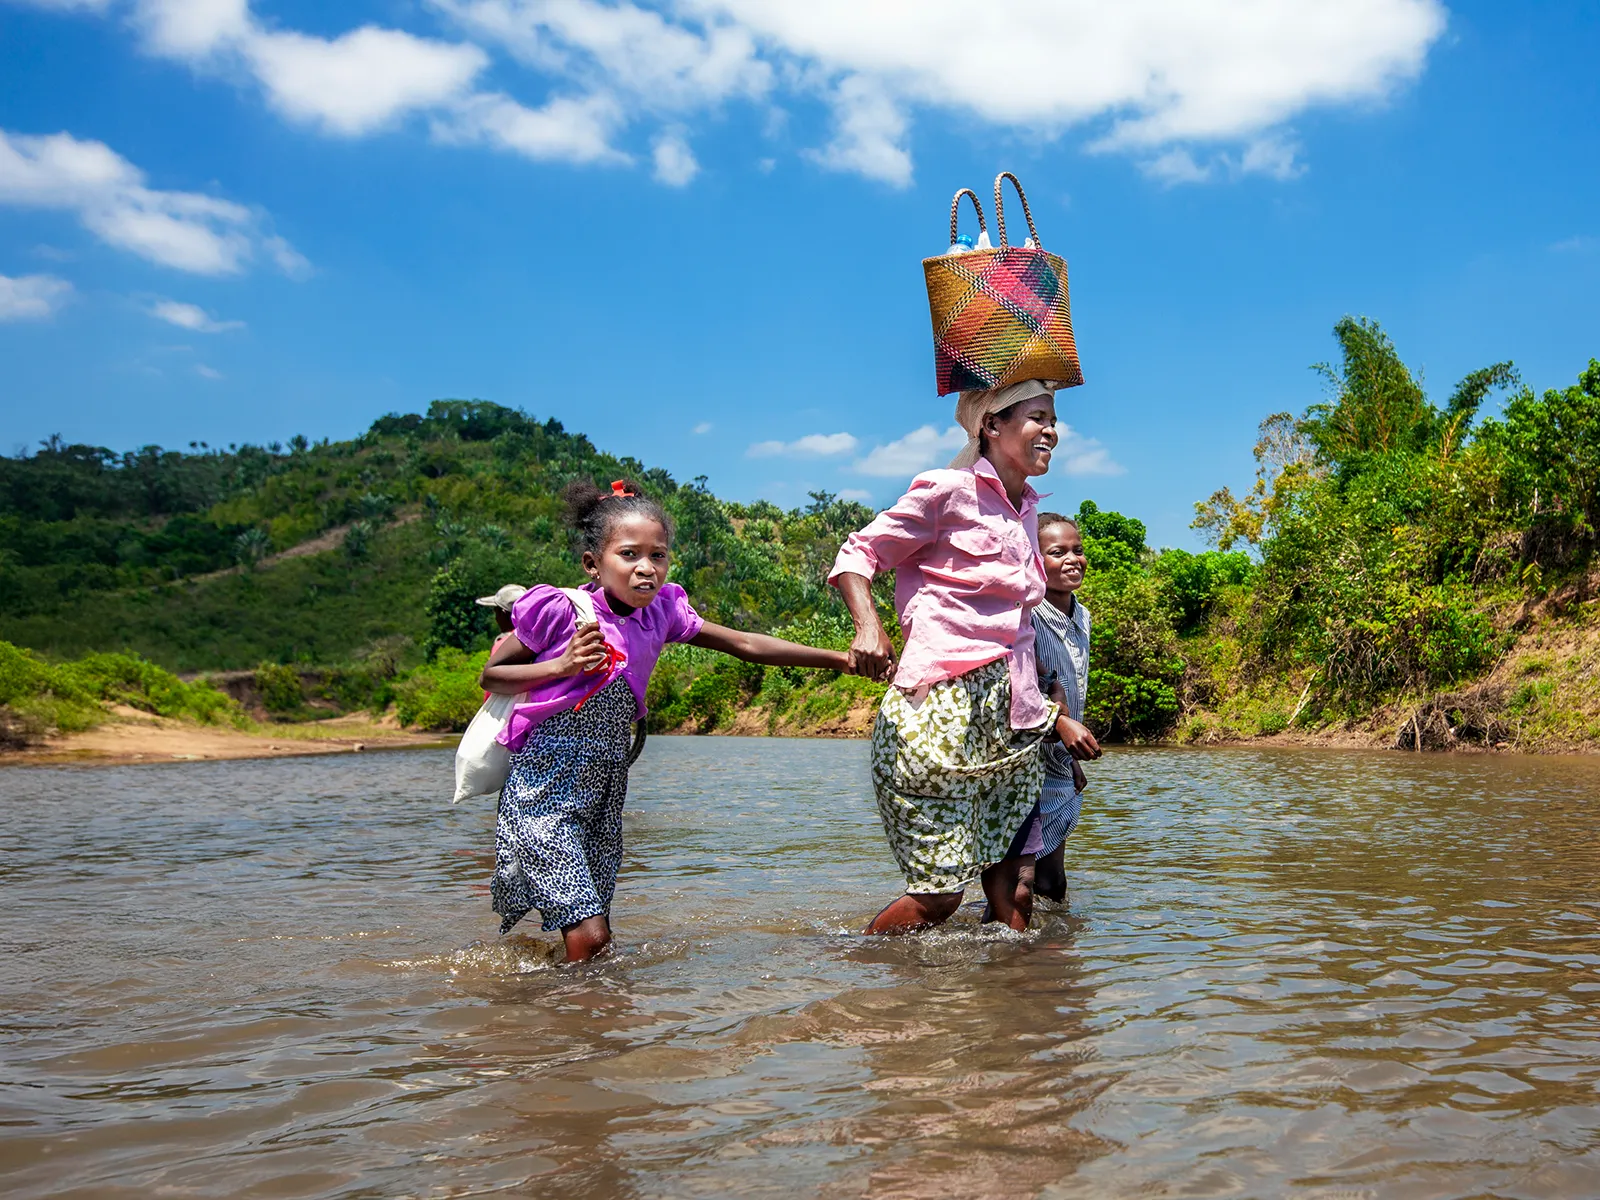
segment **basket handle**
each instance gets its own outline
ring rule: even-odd
[[[1027,199],[1019,181],[1013,173],[1006,171],[996,176],[994,187],[995,207],[1000,247],[1007,248],[1008,244],[1003,206],[1002,187],[1004,181],[1009,179],[1015,188],[1018,197],[1021,202],[1023,210],[1035,248],[1043,249]]]
[[[952,200],[950,215],[950,244],[955,245],[958,234],[958,216],[960,199],[964,196],[970,198],[978,219],[981,233],[987,234],[987,227],[985,217],[979,199],[974,191],[969,188],[964,188],[957,191]]]

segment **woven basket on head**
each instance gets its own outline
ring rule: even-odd
[[[1000,387],[1031,379],[1045,380],[1057,387],[1078,386],[1083,380],[1070,319],[1066,261],[1043,250],[1028,202],[1014,173],[1002,172],[995,180],[994,199],[1000,245],[923,259],[934,338],[938,394]],[[1001,187],[1008,178],[1015,187],[1032,237],[1028,245],[1014,248],[1008,244]],[[982,233],[988,232],[976,193],[962,188],[952,200],[950,222],[951,247],[956,243],[959,202],[964,195],[972,200]]]

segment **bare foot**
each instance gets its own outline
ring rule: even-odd
[[[906,893],[884,908],[863,931],[867,934],[899,935],[933,927],[943,923],[959,908],[962,891],[948,893]]]
[[[611,943],[611,934],[607,918],[603,915],[597,915],[571,926],[564,928],[562,932],[566,951],[566,962],[571,963],[588,961],[604,951]]]

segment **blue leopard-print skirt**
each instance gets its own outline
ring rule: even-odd
[[[609,911],[622,858],[622,821],[637,700],[621,674],[576,711],[563,712],[549,718],[534,731],[521,750],[511,755],[508,779],[499,799],[496,839],[496,865],[491,887],[492,909],[502,917],[501,933],[509,932],[528,912],[538,909],[545,931],[560,930]]]

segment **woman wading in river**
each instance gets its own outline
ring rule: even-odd
[[[1028,381],[992,391],[964,393],[955,414],[970,439],[947,469],[921,473],[899,501],[844,543],[831,574],[857,629],[849,654],[851,669],[881,679],[893,677],[872,732],[872,778],[885,833],[906,881],[906,892],[873,918],[867,933],[899,933],[940,924],[957,910],[965,887],[980,876],[993,918],[1019,930],[1027,927],[1033,901],[1021,871],[1032,859],[1006,855],[1040,797],[1043,777],[1039,746],[1049,736],[1074,737],[1038,686],[1030,613],[1046,593],[1036,529],[1038,495],[1026,480],[1046,473],[1057,440],[1054,392],[1045,382]],[[871,576],[892,568],[905,647],[898,666],[871,597]]]

